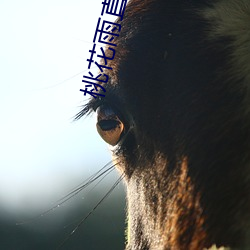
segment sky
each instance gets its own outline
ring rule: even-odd
[[[59,0],[21,0],[0,0],[0,7],[0,84],[1,88],[0,95],[0,187],[0,208],[6,208],[16,210],[34,206],[42,197],[43,201],[52,199],[64,193],[106,164],[111,158],[108,147],[95,131],[95,116],[75,122],[72,119],[86,101],[79,89],[83,87],[82,76],[87,68],[87,61],[89,57],[96,24],[102,8],[101,0],[73,0],[69,1]]]

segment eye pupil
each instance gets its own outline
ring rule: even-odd
[[[108,131],[116,128],[120,123],[119,121],[115,120],[102,120],[98,122],[99,127],[104,131]]]

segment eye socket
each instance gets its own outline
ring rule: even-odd
[[[113,146],[114,146],[119,142],[121,138],[124,133],[125,127],[123,122],[121,121],[116,113],[110,106],[106,105],[101,105],[101,106],[97,108],[96,113],[97,111],[97,125],[96,123],[97,130],[99,134],[102,138],[104,141]]]

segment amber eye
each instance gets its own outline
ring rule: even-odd
[[[97,125],[96,123],[97,130],[99,134],[102,138],[104,141],[113,146],[115,146],[119,141],[124,133],[124,126],[123,122],[119,119],[118,115],[113,110],[110,106],[106,105],[101,105],[103,106],[98,107],[96,111],[97,113]]]

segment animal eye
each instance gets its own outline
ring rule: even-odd
[[[113,146],[114,146],[119,142],[121,138],[124,133],[124,124],[119,118],[118,114],[108,105],[101,105],[101,106],[97,108],[96,113],[97,111],[97,125],[96,123],[97,130],[102,139],[109,144]]]

